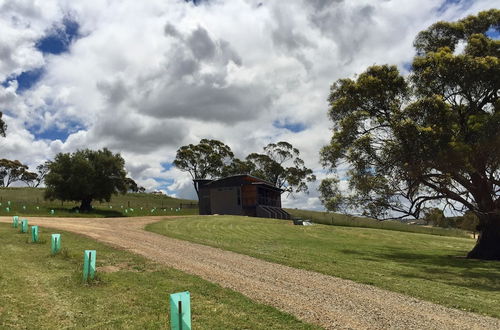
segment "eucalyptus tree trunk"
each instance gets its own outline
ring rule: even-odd
[[[480,233],[476,244],[472,251],[468,253],[467,257],[472,259],[493,260],[500,260],[500,211],[495,211],[497,212],[482,214],[478,215],[481,224],[478,227]]]
[[[88,212],[92,210],[91,201],[92,203],[92,198],[84,198],[86,199],[82,199],[80,207],[80,212]]]

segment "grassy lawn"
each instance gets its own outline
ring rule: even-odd
[[[448,306],[498,317],[500,316],[500,262],[489,262],[463,259],[463,256],[474,246],[474,240],[469,238],[447,237],[433,235],[366,228],[318,225],[310,226],[293,226],[289,221],[231,216],[194,216],[188,218],[170,219],[149,225],[146,229],[165,235],[233,251],[278,263],[340,277],[398,292]]]
[[[68,217],[112,217],[131,216],[170,215],[193,215],[198,214],[198,208],[186,208],[180,209],[180,204],[197,203],[196,201],[177,199],[169,196],[155,195],[147,193],[130,193],[123,195],[119,194],[113,196],[110,202],[93,202],[94,211],[92,212],[83,214],[74,212],[72,208],[79,206],[79,203],[69,202],[62,202],[58,200],[50,201],[45,201],[43,198],[44,188],[27,188],[0,188],[0,216],[18,215],[23,216],[45,216]],[[51,214],[50,210],[54,210],[54,215]]]
[[[362,217],[358,217],[344,214],[294,209],[286,209],[286,211],[296,218],[308,219],[316,223],[328,225],[332,225],[354,227],[372,228],[390,230],[428,234],[433,235],[463,237],[470,237],[470,233],[460,229],[450,228],[428,227],[407,224],[399,221],[392,221],[390,220],[380,221],[373,219]]]
[[[40,236],[45,242],[36,244],[28,243],[28,234],[22,234],[7,224],[0,224],[0,322],[0,329],[22,328],[27,329],[91,328],[101,329],[106,328],[167,329],[169,313],[168,298],[170,293],[188,290],[191,294],[193,328],[201,329],[316,329],[313,326],[300,322],[293,317],[268,306],[258,304],[239,294],[191,275],[156,264],[131,253],[115,249],[92,240],[62,231],[63,252],[56,256],[50,256],[49,235],[54,231],[40,227]],[[84,249],[97,249],[98,279],[89,285],[81,283],[81,266]]]

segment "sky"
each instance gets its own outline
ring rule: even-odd
[[[129,176],[149,190],[161,190],[172,196],[195,199],[196,195],[189,175],[171,166],[179,147],[206,138],[224,141],[240,159],[252,152],[259,152],[270,142],[287,141],[299,149],[306,165],[314,170],[319,180],[309,185],[309,193],[283,199],[284,207],[322,209],[317,190],[320,180],[329,174],[319,164],[319,151],[331,138],[331,124],[327,117],[329,87],[338,79],[352,77],[374,64],[395,64],[406,74],[415,53],[412,43],[417,33],[438,20],[453,21],[499,5],[496,0],[443,1],[431,0],[292,0],[288,1],[220,0],[106,0],[0,0],[0,109],[8,126],[7,137],[0,140],[1,158],[17,159],[35,169],[36,165],[53,158],[58,152],[71,152],[85,148],[97,149],[106,147],[124,156]]]

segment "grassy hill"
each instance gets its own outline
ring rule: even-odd
[[[372,228],[399,231],[445,236],[464,237],[469,237],[471,233],[460,229],[450,228],[426,227],[417,225],[413,225],[391,220],[380,221],[373,219],[336,213],[293,209],[285,209],[294,217],[304,219],[308,219],[315,223],[329,225],[353,227]]]
[[[43,197],[44,188],[24,188],[0,188],[0,216],[14,215],[27,216],[45,216],[76,217],[80,216],[91,217],[141,216],[148,215],[191,215],[199,213],[197,207],[180,209],[180,204],[188,204],[197,203],[197,201],[179,199],[163,195],[155,195],[147,193],[131,193],[114,195],[110,202],[93,202],[94,212],[83,214],[76,213],[73,208],[79,206],[79,203],[69,202],[63,202],[59,200],[49,201],[45,201]],[[51,210],[54,210],[54,215],[51,215]]]
[[[465,259],[465,255],[476,242],[470,238],[449,237],[380,229],[325,225],[303,226],[293,226],[290,221],[231,216],[195,216],[181,219],[168,219],[147,226],[147,230],[168,236],[224,249],[297,268],[301,268],[372,285],[448,306],[500,317],[500,263]]]
[[[169,311],[168,294],[188,290],[191,294],[193,328],[201,329],[316,329],[316,327],[301,322],[292,316],[265,305],[256,303],[240,294],[192,275],[154,263],[132,253],[116,249],[81,236],[61,231],[63,247],[62,253],[51,257],[49,237],[53,230],[40,228],[41,244],[28,243],[28,234],[23,234],[6,224],[0,224],[0,308],[0,329],[60,329],[64,328],[123,329],[168,329]],[[84,249],[96,249],[97,255],[98,279],[90,284],[83,284],[81,277],[83,253]]]

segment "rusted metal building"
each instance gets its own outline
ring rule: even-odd
[[[216,180],[195,180],[199,194],[199,214],[203,215],[218,214],[242,215],[246,216],[283,219],[290,219],[290,215],[281,208],[281,196],[282,190],[271,184],[261,179],[248,175],[236,175]]]

